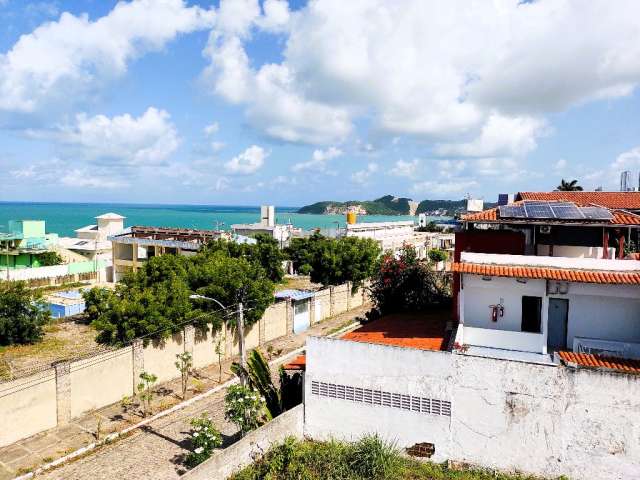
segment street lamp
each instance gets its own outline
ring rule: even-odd
[[[241,301],[238,304],[238,325],[239,347],[242,370],[246,369],[246,354],[245,350],[244,327],[243,305]],[[213,298],[198,294],[191,294],[188,298],[193,299],[205,300],[214,302],[219,305],[223,309],[228,309],[221,302]],[[240,377],[244,384],[243,376]]]

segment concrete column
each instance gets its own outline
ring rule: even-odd
[[[310,321],[310,325],[314,325],[316,323],[315,310],[315,296],[309,299],[309,309]]]
[[[259,345],[263,345],[266,341],[266,322],[264,318],[264,313],[263,316],[259,319],[258,323],[259,333]]]
[[[195,327],[192,325],[187,325],[184,328],[183,336],[184,334],[184,344],[183,342],[184,352],[190,353],[193,357],[195,338]]]
[[[346,309],[347,311],[351,309],[351,296],[352,282],[349,281],[346,283],[347,287],[347,296]]]
[[[133,385],[133,394],[135,395],[137,391],[137,386],[140,381],[140,375],[144,370],[144,347],[142,339],[135,339],[132,345]]]
[[[293,300],[289,299],[285,302],[287,302],[287,318],[286,316],[287,324],[287,334],[293,333],[294,323],[294,311]]]
[[[138,246],[135,242],[131,244],[132,254],[132,265],[134,273],[137,269],[138,264],[137,260],[138,250]]]
[[[70,362],[66,361],[62,361],[54,364],[56,379],[56,395],[57,417],[57,425],[59,426],[68,424],[71,419],[71,390],[70,367]]]
[[[332,317],[334,314],[334,302],[335,298],[334,291],[334,286],[330,286],[329,289],[330,296],[330,300],[329,304],[330,308],[329,316]]]

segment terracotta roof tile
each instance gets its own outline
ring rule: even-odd
[[[640,360],[626,359],[607,357],[594,354],[577,353],[566,351],[559,351],[558,354],[564,362],[576,364],[580,366],[595,368],[605,368],[623,371],[629,373],[633,373],[640,374]]]
[[[553,268],[521,266],[465,263],[452,263],[452,271],[462,273],[491,276],[520,278],[547,279],[582,283],[605,284],[626,284],[635,285],[640,284],[640,272],[618,272],[573,270]]]
[[[573,202],[583,205],[595,204],[612,209],[628,209],[635,210],[640,209],[640,192],[588,192],[584,191],[580,192],[570,192],[555,191],[551,192],[519,192],[516,198],[520,200],[557,201],[561,200]]]
[[[284,365],[283,364],[283,369],[286,370],[299,370],[304,371],[306,368],[306,355],[303,354],[298,356],[292,361]]]

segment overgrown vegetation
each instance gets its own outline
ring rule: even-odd
[[[428,257],[431,262],[436,263],[443,261],[446,261],[448,257],[447,252],[440,249],[431,249],[428,253]]]
[[[63,264],[64,260],[57,252],[53,251],[48,251],[37,255],[36,258],[40,266],[52,266],[59,265]]]
[[[476,469],[454,470],[442,465],[429,462],[421,462],[405,456],[393,445],[374,435],[365,437],[354,443],[347,443],[334,441],[324,442],[299,441],[293,438],[286,439],[284,443],[273,448],[253,464],[232,476],[230,480],[412,480],[534,480],[536,477],[497,473],[493,471]]]
[[[185,463],[189,468],[193,468],[211,457],[214,450],[222,445],[222,438],[221,434],[212,421],[207,412],[203,412],[199,417],[194,418],[189,422],[192,428],[190,433],[191,441],[191,450],[186,458]]]
[[[386,254],[381,258],[378,270],[372,279],[371,290],[371,295],[376,311],[382,314],[402,312],[418,312],[445,305],[450,301],[450,287],[448,281],[448,277],[433,271],[429,264],[418,259],[415,249],[411,246],[404,246],[402,251],[398,258],[390,254]]]
[[[266,360],[259,350],[253,349],[249,354],[247,360],[247,367],[243,368],[239,363],[234,362],[232,366],[232,371],[240,378],[245,378],[248,382],[248,387],[259,393],[264,400],[269,420],[279,415],[283,410],[281,394],[279,389],[274,385],[271,370]]]
[[[43,336],[43,327],[50,322],[50,312],[43,300],[41,294],[29,289],[26,282],[8,282],[0,281],[0,345],[4,346],[18,344],[30,344],[41,340]]]
[[[242,436],[264,424],[269,418],[264,399],[260,394],[248,386],[238,384],[229,386],[225,397],[225,418],[237,426]]]
[[[273,301],[274,281],[282,278],[282,255],[272,240],[265,237],[258,237],[258,245],[240,245],[222,240],[212,242],[195,256],[164,255],[150,258],[136,273],[126,275],[113,291],[94,288],[84,293],[87,316],[93,327],[99,332],[96,340],[101,343],[120,346],[138,337],[162,339],[180,331],[185,324],[192,323],[198,328],[218,331],[224,319],[215,303],[204,300],[191,300],[190,295],[194,293],[213,298],[228,306],[234,305],[241,301],[248,307],[245,314],[245,325],[250,326],[262,317],[264,311]],[[228,323],[234,326],[235,316],[225,317]]]
[[[354,290],[374,273],[377,260],[381,253],[379,245],[372,239],[365,239],[353,237],[342,237],[337,239],[324,237],[317,232],[310,237],[302,238],[294,238],[287,249],[287,253],[294,264],[294,268],[301,274],[309,274],[312,282],[321,284],[325,286],[341,284],[350,281]]]

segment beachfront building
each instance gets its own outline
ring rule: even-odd
[[[369,238],[376,241],[384,252],[390,251],[395,254],[399,252],[405,245],[410,245],[415,248],[419,258],[425,258],[428,250],[427,241],[427,232],[416,232],[413,221],[396,221],[394,222],[377,222],[347,223],[345,233],[347,237]]]
[[[631,205],[639,195],[636,191],[614,195],[616,202],[608,202],[610,193],[602,192],[583,192],[584,203],[567,200],[576,198],[573,192],[553,192],[553,195],[528,193],[519,195],[515,198],[540,198],[544,200],[521,200],[463,217],[464,231],[457,234],[454,270],[457,274],[454,287],[459,325],[456,340],[470,354],[521,358],[524,354],[542,361],[553,361],[552,353],[565,351],[640,359],[640,261],[634,260],[624,246],[637,237],[640,226],[640,215],[622,208],[604,205]],[[628,203],[624,204],[624,195],[629,195]]]
[[[83,256],[89,260],[102,260],[110,263],[112,260],[112,244],[108,239],[109,235],[114,235],[124,230],[124,221],[126,217],[110,212],[95,217],[96,223],[79,228],[75,230],[76,237],[61,237],[59,240],[59,246]]]
[[[8,232],[4,233],[0,233],[0,268],[5,269],[16,269],[36,267],[40,267],[39,255],[50,250],[57,244],[58,238],[56,234],[47,234],[44,220],[14,220],[9,221]]]
[[[281,248],[287,246],[290,240],[294,235],[298,235],[302,233],[302,229],[294,227],[292,224],[277,224],[275,214],[275,206],[263,206],[261,208],[261,217],[260,222],[248,224],[235,224],[231,226],[232,232],[237,235],[253,237],[259,234],[266,235],[276,240],[280,244]]]
[[[183,255],[187,256],[195,254],[202,246],[211,241],[219,239],[224,239],[240,243],[255,243],[255,239],[219,230],[210,230],[138,226],[132,226],[118,233],[107,237],[112,244],[113,282],[118,282],[126,272],[134,272],[151,257],[167,254]]]

